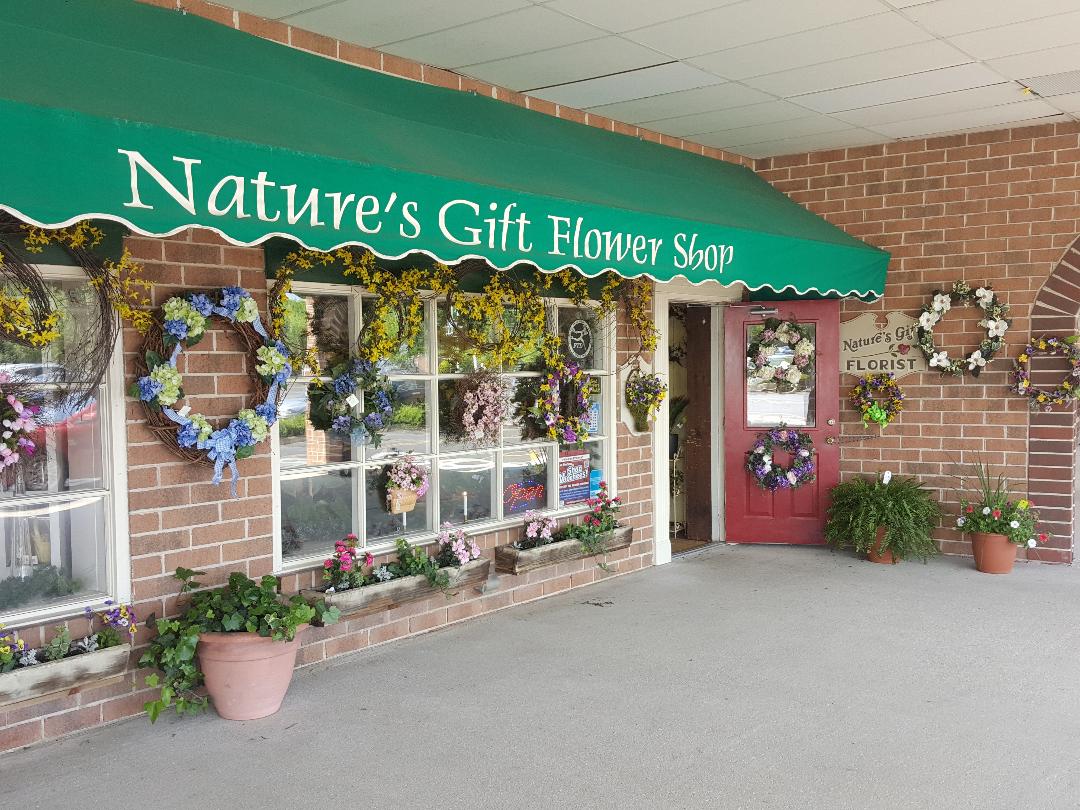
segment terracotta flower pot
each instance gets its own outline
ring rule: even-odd
[[[392,488],[387,491],[389,511],[392,514],[400,514],[410,512],[415,508],[418,497],[416,492],[412,490],[404,488]]]
[[[878,528],[875,540],[867,552],[867,558],[871,563],[888,564],[895,564],[901,560],[895,557],[891,551],[887,549],[882,549],[887,528],[882,526]]]
[[[1017,554],[1017,546],[1004,535],[998,534],[973,532],[970,537],[977,570],[983,573],[994,574],[1011,574]]]
[[[200,668],[204,674],[206,687],[216,711],[221,717],[232,720],[248,720],[262,718],[278,711],[291,681],[302,631],[309,625],[301,625],[292,641],[278,641],[249,632],[213,632],[200,634],[197,652]]]

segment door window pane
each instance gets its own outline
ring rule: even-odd
[[[816,324],[799,324],[799,328],[806,337],[804,341],[794,334],[786,341],[782,336],[766,335],[763,323],[746,326],[746,368],[745,379],[747,427],[774,427],[782,424],[795,427],[811,427],[815,425],[816,411],[816,355],[814,349],[816,334]]]
[[[0,614],[30,610],[63,601],[86,600],[108,594],[105,500],[98,496],[41,504],[10,502],[0,506]]]
[[[440,521],[458,524],[489,519],[493,516],[493,482],[495,465],[493,454],[485,453],[447,457],[439,460],[439,475]]]
[[[503,517],[525,512],[531,509],[546,509],[551,504],[548,489],[548,460],[550,452],[549,446],[505,451],[503,455]]]
[[[418,498],[414,510],[400,514],[392,514],[388,511],[385,482],[386,467],[372,467],[365,470],[365,495],[366,515],[365,540],[367,545],[388,541],[398,537],[427,532],[431,530],[431,521],[428,507],[429,499],[433,496],[430,490],[423,496]],[[425,462],[419,465],[430,469]]]
[[[281,480],[281,521],[282,555],[285,560],[331,553],[335,542],[353,530],[353,476],[351,470],[341,470],[323,474]]]

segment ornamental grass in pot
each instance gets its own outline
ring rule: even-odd
[[[1037,531],[1039,515],[1027,498],[1010,499],[1009,479],[1002,475],[993,475],[988,464],[980,462],[973,465],[978,486],[969,499],[961,498],[960,513],[956,520],[956,526],[962,533],[970,535],[974,560],[978,571],[991,574],[1006,574],[1012,571],[1019,546],[1034,548],[1048,540],[1049,534]]]
[[[280,707],[293,675],[300,634],[314,619],[325,625],[335,622],[340,612],[322,603],[312,606],[298,595],[286,600],[279,594],[277,578],[266,574],[257,582],[238,572],[232,573],[225,587],[199,591],[200,584],[194,578],[204,573],[179,567],[174,575],[181,583],[181,597],[191,594],[185,613],[173,619],[149,617],[146,625],[157,633],[138,665],[159,671],[146,677],[146,685],[161,688],[157,699],[147,702],[144,707],[153,723],[164,709],[172,707],[179,714],[196,714],[207,707],[208,701],[197,689],[203,684],[218,714],[226,719],[245,720],[261,718],[275,713]]]
[[[831,504],[828,510],[825,536],[830,545],[836,548],[850,547],[875,563],[894,563],[911,558],[924,560],[939,552],[931,537],[941,518],[940,508],[931,495],[916,479],[909,477],[894,477],[889,471],[873,478],[857,477],[840,483],[830,491]]]

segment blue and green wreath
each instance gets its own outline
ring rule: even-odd
[[[310,383],[307,390],[310,406],[310,421],[314,428],[346,436],[361,444],[369,443],[376,448],[380,446],[384,432],[391,426],[397,396],[393,385],[386,375],[380,372],[376,364],[368,360],[355,357],[331,368],[331,382],[317,381]],[[362,400],[356,395],[362,393]]]
[[[261,320],[257,305],[246,289],[226,287],[211,293],[193,293],[169,298],[162,306],[163,318],[148,333],[144,360],[146,372],[132,384],[129,394],[144,403],[149,429],[179,455],[189,461],[214,466],[212,482],[219,485],[226,467],[230,471],[232,496],[236,498],[239,475],[235,461],[252,456],[255,445],[269,438],[271,428],[278,418],[278,405],[293,371],[286,346],[268,334]],[[234,326],[246,345],[249,356],[247,366],[255,387],[255,407],[242,410],[223,427],[215,428],[206,416],[192,412],[188,404],[178,410],[175,405],[185,396],[176,362],[184,350],[198,344],[205,335],[208,320],[213,316],[222,317]]]

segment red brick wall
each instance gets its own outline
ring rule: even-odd
[[[1068,251],[1080,232],[1080,124],[1069,123],[1000,131],[974,133],[757,160],[756,169],[777,188],[851,234],[892,253],[884,299],[872,305],[844,302],[842,320],[866,310],[917,312],[934,290],[961,278],[976,286],[989,282],[1011,309],[1012,327],[1007,334],[1007,358],[1015,358],[1030,334],[1075,334],[1080,303],[1080,252]],[[1072,561],[1074,460],[1077,436],[1074,410],[1030,414],[1026,401],[1007,390],[1012,360],[999,356],[980,377],[943,378],[931,371],[901,381],[908,398],[903,415],[882,438],[842,446],[842,471],[847,475],[887,470],[919,476],[951,503],[957,464],[982,458],[1007,471],[1019,490],[1029,490],[1054,536],[1046,548],[1028,553],[1028,558],[1059,562]],[[948,313],[934,332],[951,356],[970,353],[980,338],[978,309],[964,309]],[[956,531],[943,529],[938,536],[944,552],[967,553],[968,545]],[[1037,381],[1060,382],[1062,369],[1048,360],[1032,364]],[[842,414],[844,434],[863,433],[854,411],[848,405]],[[845,399],[852,380],[844,378],[840,395]]]

